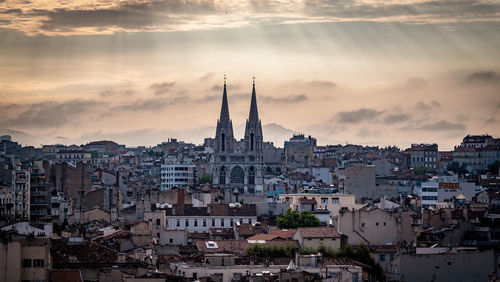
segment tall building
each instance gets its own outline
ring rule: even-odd
[[[214,152],[212,161],[213,177],[213,184],[223,188],[229,189],[233,192],[254,194],[263,192],[263,179],[262,175],[263,159],[263,136],[261,122],[258,115],[258,111],[255,87],[255,79],[253,83],[249,116],[246,122],[244,138],[237,142],[234,136],[232,122],[230,118],[226,86],[226,81],[224,81],[224,85],[220,117],[217,123],[216,135],[214,141]]]

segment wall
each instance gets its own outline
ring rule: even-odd
[[[494,260],[494,255],[493,251],[483,251],[483,252],[448,254],[422,255],[404,254],[400,254],[400,267],[401,279],[407,282],[428,281],[488,281],[488,275],[492,273],[495,269]]]

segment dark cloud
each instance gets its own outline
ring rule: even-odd
[[[49,128],[56,127],[76,121],[84,114],[93,111],[98,106],[98,102],[91,100],[71,100],[64,102],[49,101],[28,105],[24,105],[24,110],[20,111],[16,117],[5,120],[1,123],[9,127],[32,128]]]
[[[484,124],[488,125],[493,124],[497,124],[498,122],[498,121],[495,117],[491,117],[493,118],[490,118],[486,120],[485,120]]]
[[[130,96],[134,95],[135,91],[131,89],[123,89],[119,90],[109,89],[107,90],[102,91],[98,94],[102,97],[122,96]]]
[[[57,136],[56,139],[61,140],[67,140],[69,139],[63,136]]]
[[[336,120],[339,122],[348,123],[358,123],[369,120],[373,119],[385,112],[383,111],[378,111],[374,109],[364,108],[363,108],[353,111],[346,111],[337,113],[334,118]]]
[[[389,114],[384,117],[383,122],[383,123],[388,124],[393,124],[403,122],[410,120],[410,116],[411,115],[402,113],[400,114]]]
[[[464,124],[458,123],[453,123],[443,120],[435,122],[426,124],[425,124],[419,127],[414,128],[418,130],[431,131],[463,131],[467,128]]]
[[[466,82],[472,84],[499,84],[500,82],[500,75],[499,75],[492,71],[479,71],[481,72],[476,72],[472,73],[466,77]]]
[[[429,111],[434,109],[442,107],[440,106],[442,105],[438,102],[433,100],[433,101],[428,102],[428,103],[421,101],[416,104],[415,107],[419,110]]]
[[[307,82],[308,85],[313,87],[326,88],[333,88],[337,87],[337,84],[333,82],[329,81],[312,80],[312,81]]]
[[[73,28],[84,27],[115,27],[127,29],[145,29],[152,28],[160,23],[166,24],[172,27],[175,25],[184,23],[197,15],[214,13],[215,9],[215,3],[210,0],[192,1],[168,0],[163,1],[145,2],[131,3],[133,2],[124,3],[112,8],[100,9],[96,7],[90,7],[83,9],[58,9],[49,11],[41,9],[32,12],[31,16],[42,16],[47,18],[42,23],[41,29],[49,31],[69,31]],[[182,15],[182,19],[179,19],[178,15]]]
[[[223,86],[219,84],[217,84],[213,85],[210,89],[212,91],[222,91],[223,87]]]
[[[157,95],[161,95],[167,93],[176,83],[177,82],[173,82],[163,81],[165,82],[155,83],[150,86],[150,89],[153,89],[155,94]]]
[[[278,97],[262,95],[257,97],[258,101],[259,99],[263,102],[266,103],[285,104],[289,104],[307,101],[308,97],[304,94],[291,94],[291,95],[283,97]]]
[[[307,14],[313,16],[323,16],[339,18],[372,19],[405,16],[416,16],[421,17],[423,16],[460,19],[465,19],[469,18],[476,19],[480,17],[484,19],[489,18],[496,19],[500,4],[492,2],[487,3],[477,0],[461,0],[457,1],[447,0],[428,1],[415,3],[393,4],[365,3],[342,0],[338,1],[322,0],[307,0],[304,9]]]
[[[185,95],[176,95],[178,96],[146,99],[139,99],[130,103],[114,107],[114,110],[121,111],[152,111],[161,110],[174,105],[185,102],[189,100]]]

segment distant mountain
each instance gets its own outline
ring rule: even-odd
[[[263,126],[263,130],[264,140],[267,141],[273,142],[275,146],[279,147],[283,147],[284,143],[284,141],[288,140],[295,134],[299,134],[299,132],[284,127],[284,126],[275,123],[271,123]]]

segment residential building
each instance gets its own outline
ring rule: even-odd
[[[322,193],[317,189],[318,193],[312,193],[316,190],[312,190],[312,191],[308,193],[288,194],[282,194],[279,196],[280,202],[285,203],[289,203],[291,209],[294,210],[300,211],[304,209],[312,211],[314,209],[307,209],[308,206],[303,206],[303,203],[301,205],[301,201],[305,201],[302,199],[309,199],[309,201],[303,202],[309,205],[315,203],[315,208],[319,208],[326,209],[330,211],[332,217],[338,216],[341,208],[346,208],[350,209],[362,207],[364,205],[355,204],[355,195],[351,194],[331,193]]]
[[[339,233],[335,227],[301,227],[294,231],[293,239],[298,241],[302,248],[307,247],[316,249],[321,246],[330,247],[335,251],[341,248],[341,247],[347,240],[346,236]]]
[[[410,149],[411,155],[411,168],[424,168],[430,171],[437,171],[438,167],[438,145],[434,143],[435,144],[412,144]]]
[[[181,161],[177,161],[174,159],[165,158],[165,163],[161,167],[161,190],[166,190],[170,189],[174,187],[185,187],[194,186],[196,182],[196,166],[191,164],[186,164]]]

